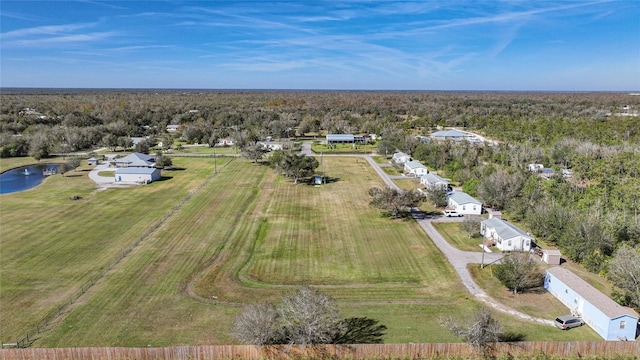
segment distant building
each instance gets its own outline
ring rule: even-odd
[[[411,156],[403,152],[397,152],[393,154],[392,159],[391,159],[393,163],[398,164],[403,164],[411,160]]]
[[[356,136],[352,134],[326,134],[326,142],[328,145],[343,144],[355,144],[353,143],[362,144],[367,144],[367,137],[363,136]]]

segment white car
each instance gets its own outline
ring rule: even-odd
[[[459,213],[455,210],[445,210],[442,212],[444,216],[451,217],[461,217],[464,215]]]

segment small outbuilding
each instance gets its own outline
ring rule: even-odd
[[[621,306],[572,272],[559,266],[548,269],[545,276],[544,287],[570,309],[573,314],[579,317],[597,333],[606,340],[620,341],[635,340],[637,333],[639,316],[632,308]]]
[[[541,252],[543,252],[542,259],[545,263],[552,265],[559,265],[561,261],[561,254],[559,250],[555,249],[546,249]]]
[[[99,164],[99,160],[96,158],[94,157],[92,157],[87,160],[87,164],[90,166],[95,166]]]
[[[116,169],[115,174],[115,182],[136,183],[150,183],[161,179],[161,170],[156,168],[134,167],[128,167],[126,168],[120,168]]]

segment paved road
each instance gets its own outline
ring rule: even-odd
[[[527,320],[547,325],[553,326],[553,321],[534,317],[517,311],[497,302],[486,294],[474,281],[467,267],[470,264],[490,263],[498,261],[504,256],[500,253],[486,253],[482,251],[475,252],[459,250],[450,245],[433,226],[433,222],[438,222],[451,221],[453,220],[441,217],[431,217],[417,209],[412,209],[411,212],[414,218],[436,245],[443,253],[459,275],[463,284],[475,297],[489,306],[501,312],[506,313]],[[364,156],[376,172],[388,186],[396,189],[400,189],[372,158],[371,156]]]

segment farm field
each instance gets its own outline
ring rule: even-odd
[[[108,265],[143,235],[147,235],[54,323],[36,339],[35,346],[52,347],[109,346],[161,346],[181,344],[225,344],[234,342],[229,333],[233,319],[245,303],[277,299],[282,293],[304,283],[316,286],[337,299],[344,316],[370,316],[389,326],[385,342],[455,342],[460,341],[437,325],[438,316],[471,314],[478,304],[464,289],[450,265],[414,221],[381,219],[379,211],[368,207],[367,188],[383,184],[364,159],[353,157],[324,157],[325,171],[337,181],[318,187],[302,184],[296,185],[262,165],[254,165],[242,159],[232,160],[213,177],[213,159],[175,158],[173,163],[185,171],[162,172],[167,180],[139,188],[99,191],[84,175],[67,177],[53,176],[32,191],[2,196],[1,283],[0,292],[2,325],[0,340],[7,342],[20,337],[62,303],[90,277]],[[585,338],[581,332],[545,333],[548,327],[523,322],[509,317],[501,317],[508,328],[527,330],[526,340],[573,340]],[[78,201],[67,200],[73,193],[83,197]]]

